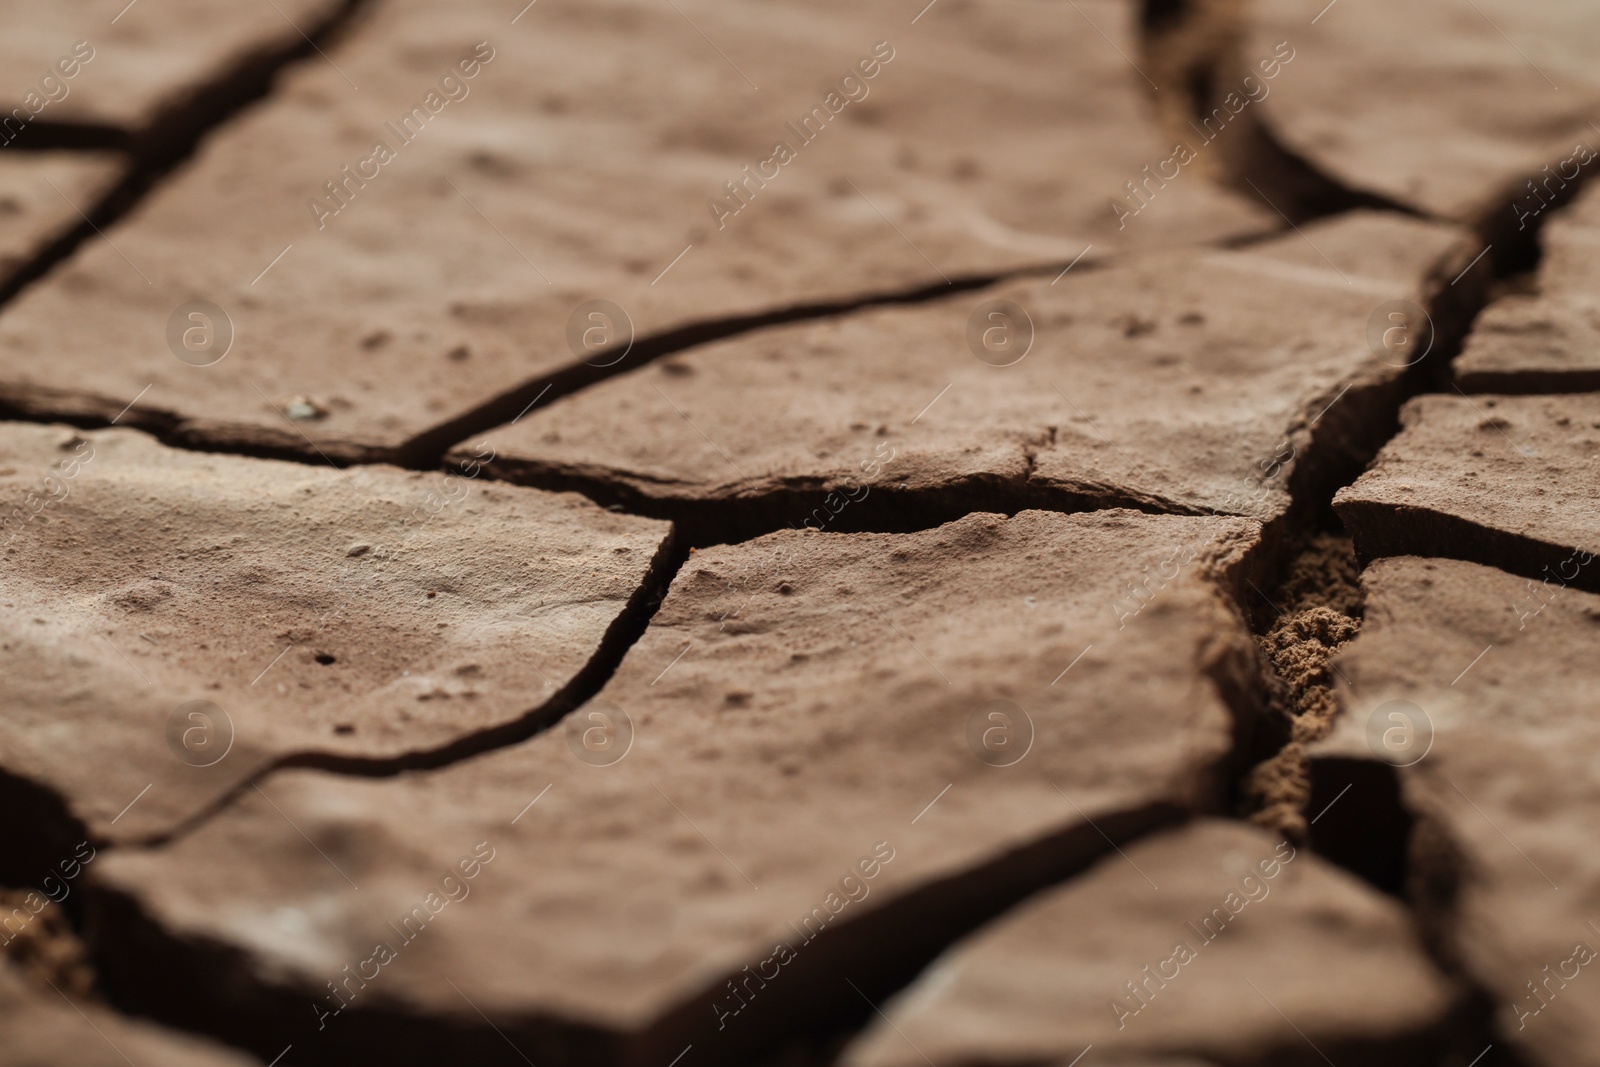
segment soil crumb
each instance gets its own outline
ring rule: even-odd
[[[1358,564],[1348,535],[1318,534],[1295,559],[1276,599],[1283,611],[1258,640],[1274,675],[1271,682],[1274,709],[1287,719],[1288,740],[1281,750],[1252,770],[1245,781],[1244,800],[1251,821],[1300,842],[1308,832],[1305,809],[1310,790],[1306,747],[1328,734],[1338,709],[1335,685],[1339,678],[1331,659],[1358,632],[1363,606]]]
[[[92,995],[95,989],[94,972],[85,946],[70,923],[63,909],[36,889],[0,888],[0,956],[9,961],[29,980],[43,989],[54,988],[74,1000]]]

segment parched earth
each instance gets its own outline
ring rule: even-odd
[[[1600,812],[1600,517],[1600,74],[1592,61],[1600,8],[1519,0],[460,0],[94,0],[0,4],[0,647],[0,1066],[536,1064],[540,1067],[1600,1067],[1600,862],[1590,844]]]

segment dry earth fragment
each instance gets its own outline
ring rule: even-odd
[[[912,1067],[913,1063],[1021,1065],[1068,1061],[1091,1045],[1097,1064],[1189,1054],[1230,1064],[1306,1065],[1329,1062],[1413,1065],[1436,1053],[1453,998],[1451,986],[1429,961],[1403,907],[1306,850],[1242,824],[1206,820],[1141,841],[1101,861],[1085,875],[1033,898],[956,946],[890,1004],[842,1060],[845,1067]]]
[[[1276,217],[1195,179],[1173,183],[1141,217],[1120,225],[1110,202],[1161,150],[1130,64],[1117,52],[1131,53],[1133,5],[1105,0],[992,8],[947,0],[921,18],[843,1],[746,5],[687,0],[675,6],[632,0],[530,7],[513,25],[500,1],[374,0],[356,33],[285,74],[270,100],[209,137],[197,157],[109,234],[126,257],[93,245],[8,310],[0,335],[0,398],[45,414],[65,390],[108,418],[151,384],[129,417],[212,441],[309,453],[308,437],[330,455],[369,460],[516,387],[557,373],[601,375],[624,358],[622,341],[733,316],[919,289],[972,275],[1096,258],[1121,247],[1160,247],[1262,230]],[[234,334],[233,352],[211,366],[185,366],[168,349],[169,316],[197,298],[219,306]],[[621,306],[627,317],[589,318],[578,306],[601,299]]]
[[[1321,773],[1343,776],[1351,760],[1398,763],[1403,802],[1427,829],[1432,846],[1412,851],[1412,887],[1423,917],[1467,974],[1494,1002],[1498,1032],[1536,1067],[1589,1067],[1600,1062],[1600,986],[1592,967],[1600,948],[1600,863],[1591,844],[1600,808],[1600,781],[1593,756],[1600,736],[1592,705],[1600,679],[1593,650],[1600,638],[1600,598],[1565,586],[1560,576],[1540,583],[1469,562],[1405,557],[1377,561],[1366,571],[1367,607],[1364,629],[1338,660],[1355,687],[1346,695],[1347,710],[1335,734],[1312,751]]]
[[[131,838],[167,829],[273,759],[304,751],[357,759],[401,758],[515,721],[547,701],[584,669],[646,575],[667,531],[661,522],[610,513],[578,498],[452,477],[375,467],[349,471],[173,450],[136,432],[9,424],[0,429],[0,490],[8,500],[0,588],[0,664],[9,686],[0,737],[3,771],[55,793],[95,838]],[[180,708],[204,700],[222,709]]]
[[[1248,63],[1272,57],[1279,42],[1287,41],[1296,54],[1257,104],[1283,143],[1346,186],[1383,195],[1437,217],[1489,222],[1494,230],[1516,232],[1524,213],[1535,213],[1569,180],[1595,165],[1600,136],[1589,121],[1600,109],[1600,82],[1588,51],[1600,28],[1600,8],[1585,4],[1531,4],[1515,0],[1417,0],[1400,5],[1382,0],[1262,0],[1255,15],[1256,31],[1242,53]]]
[[[1317,430],[1324,459],[1374,431],[1372,413],[1396,404],[1404,357],[1375,355],[1368,323],[1391,301],[1427,302],[1439,262],[1462,257],[1459,229],[1362,211],[1239,251],[1188,249],[1006,286],[923,305],[869,310],[823,322],[774,328],[697,349],[566,398],[490,435],[501,474],[534,484],[595,486],[635,502],[726,503],[787,493],[812,493],[792,519],[822,526],[874,489],[943,495],[974,507],[1028,504],[1072,507],[1118,505],[1275,518],[1290,505],[1290,476]],[[995,301],[1009,301],[1023,312],[996,310]]]
[[[743,1063],[793,1028],[861,1006],[846,978],[867,991],[1027,891],[1070,873],[1107,849],[1106,840],[1219,805],[1236,731],[1247,732],[1256,659],[1250,634],[1217,585],[1237,582],[1259,531],[1250,520],[1106,513],[977,515],[916,535],[780,533],[694,553],[608,687],[564,724],[523,744],[440,770],[378,781],[296,770],[277,774],[202,827],[166,847],[122,851],[97,865],[107,960],[148,959],[168,978],[151,1005],[204,1004],[198,1016],[266,1043],[301,1025],[329,1058],[365,1042],[422,1056],[447,1046],[517,1063],[474,1006],[538,1064],[667,1062],[693,1042],[698,1063]],[[408,939],[401,920],[473,850],[493,855],[447,888],[464,897]],[[1128,578],[1157,573],[1141,611],[1117,625]],[[347,982],[346,965],[371,974],[378,941],[396,955],[365,988]],[[350,1005],[318,1031],[309,1005]],[[211,984],[208,973],[248,979]]]
[[[1403,428],[1361,478],[1338,493],[1333,503],[1364,558],[1398,555],[1439,555],[1477,561],[1531,577],[1561,573],[1565,582],[1593,591],[1600,588],[1600,570],[1586,564],[1600,549],[1600,524],[1593,505],[1600,488],[1600,395],[1471,397],[1445,394],[1417,397],[1402,412]]]
[[[1543,252],[1535,294],[1509,296],[1490,305],[1477,321],[1454,365],[1457,383],[1465,391],[1526,393],[1600,391],[1600,252],[1600,185],[1596,185],[1550,219],[1539,233]]]
[[[275,0],[270,4],[219,3],[214,0],[162,0],[158,3],[118,0],[82,0],[69,4],[35,4],[6,0],[0,4],[0,21],[7,29],[0,41],[0,68],[7,72],[6,96],[0,98],[0,145],[15,139],[25,143],[31,127],[39,124],[114,127],[128,134],[141,134],[154,120],[192,105],[195,91],[209,80],[269,50],[302,41],[301,30],[310,31],[342,7],[340,0]]]

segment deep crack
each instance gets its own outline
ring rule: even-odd
[[[1465,983],[1446,932],[1461,871],[1459,853],[1434,825],[1408,811],[1394,770],[1379,762],[1307,761],[1305,747],[1326,733],[1337,711],[1335,654],[1360,628],[1361,596],[1353,554],[1330,514],[1332,493],[1355,478],[1397,430],[1400,406],[1413,395],[1444,389],[1463,338],[1490,297],[1488,281],[1527,275],[1538,267],[1540,218],[1529,231],[1513,231],[1499,204],[1473,223],[1488,259],[1450,281],[1464,261],[1459,255],[1436,270],[1427,301],[1439,338],[1429,358],[1400,376],[1356,382],[1319,421],[1293,428],[1305,445],[1289,476],[1291,511],[1268,528],[1261,551],[1230,582],[1234,598],[1255,619],[1268,675],[1234,663],[1210,680],[1225,692],[1240,727],[1230,766],[1218,769],[1219,808],[1244,798],[1254,820],[1301,841],[1384,891],[1408,899],[1439,966]],[[906,986],[957,939],[998,917],[1034,892],[1070,879],[1112,847],[1181,821],[1187,813],[1159,804],[1101,820],[1109,843],[1078,825],[936,883],[826,932],[789,979],[788,993],[764,1000],[716,1055],[726,1063],[792,1046],[819,1060],[872,1015],[835,977],[848,972],[874,1002]],[[525,741],[549,729],[600,691],[646,628],[693,544],[741,541],[793,523],[823,489],[799,483],[719,502],[655,498],[597,472],[501,461],[491,473],[517,483],[582,493],[608,507],[672,520],[676,529],[584,668],[550,699],[516,720],[434,748],[376,760],[307,752],[283,756],[174,830],[141,844],[156,848],[196,829],[258,780],[291,767],[372,778],[435,769]],[[306,1015],[303,997],[258,976],[236,948],[175,939],[128,897],[105,893],[90,930],[116,1005],[273,1056],[289,1019]],[[136,155],[132,171],[74,228],[0,288],[0,305],[46,275],[96,231],[126,214],[218,124],[269,91],[279,70],[315,47],[305,43],[263,51],[139,133],[41,124],[26,147],[127,148]],[[435,468],[452,446],[554,401],[672,354],[754,330],[975,290],[1054,267],[959,278],[951,283],[691,323],[639,341],[622,365],[600,369],[579,361],[526,382],[409,440],[384,459],[417,469]],[[1106,487],[1104,493],[1045,491],[1030,481],[992,477],[934,490],[874,489],[872,505],[854,508],[830,529],[902,532],[929,528],[977,511],[1078,511],[1117,507],[1181,514],[1206,514]],[[1206,114],[1238,66],[1242,16],[1234,0],[1144,0],[1144,55],[1179,91],[1189,117]],[[1218,182],[1244,195],[1265,197],[1293,223],[1365,207],[1418,215],[1407,205],[1340,184],[1285,147],[1254,111],[1220,144]],[[383,1007],[362,1007],[334,1035],[306,1045],[304,1062],[334,1064],[356,1056],[521,1063],[482,1028]],[[0,884],[25,885],[84,832],[57,797],[17,777],[0,774],[0,799],[35,822],[0,861]],[[697,997],[632,1043],[576,1027],[550,1026],[550,1037],[589,1056],[665,1064],[695,1027],[705,997]],[[66,983],[88,982],[87,970],[63,917],[55,916],[23,957]],[[183,447],[321,463],[304,452],[198,438],[174,418],[149,417],[139,426]],[[1480,1064],[1514,1064],[1486,1022],[1488,1000],[1480,991],[1459,1021],[1462,1035],[1491,1038],[1500,1049]],[[1253,726],[1263,704],[1279,729],[1266,762]],[[353,16],[363,0],[351,0],[310,36],[323,42]],[[24,405],[6,410],[9,417],[58,421],[61,413]],[[1550,384],[1529,377],[1528,392]]]

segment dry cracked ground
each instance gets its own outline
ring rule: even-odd
[[[1600,516],[1600,72],[1600,8],[1543,0],[119,0],[0,4],[0,1036],[0,1066],[459,1064],[555,1067],[1597,1067],[1600,1049],[1600,859],[1589,847],[1600,809]]]

